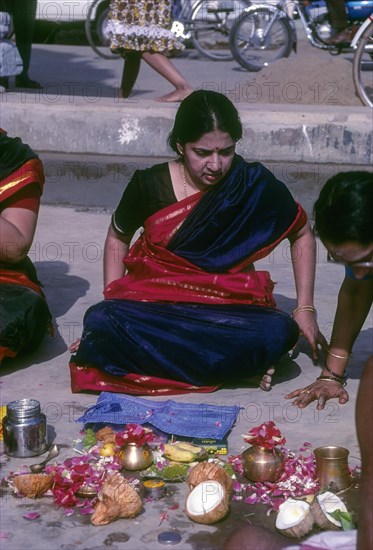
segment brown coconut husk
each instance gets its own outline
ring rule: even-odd
[[[12,481],[14,486],[22,495],[30,498],[34,498],[39,497],[47,491],[53,486],[54,477],[55,476],[41,473],[39,474],[23,474],[15,476]]]
[[[314,521],[321,530],[338,530],[341,528],[330,521],[320,505],[316,497],[311,505],[311,512],[313,516]]]
[[[193,521],[200,524],[204,524],[208,525],[216,523],[221,520],[225,518],[228,514],[230,509],[229,503],[229,499],[226,493],[225,487],[218,481],[214,480],[214,482],[218,484],[222,495],[220,502],[210,511],[195,515],[191,512],[189,508],[191,499],[196,498],[195,494],[199,491],[198,485],[191,491],[187,499],[185,511],[188,517]],[[209,480],[204,481],[200,484],[207,484]]]
[[[305,517],[297,524],[291,527],[284,529],[277,529],[280,533],[288,537],[295,538],[301,538],[305,536],[310,533],[313,527],[314,523],[314,519],[313,515],[310,509]]]
[[[201,462],[193,467],[189,473],[187,480],[187,484],[191,490],[202,482],[204,481],[211,480],[217,481],[222,484],[225,490],[228,499],[232,495],[233,491],[233,480],[225,470],[224,468],[217,464],[210,462]]]
[[[91,523],[94,525],[105,525],[119,518],[132,518],[137,516],[143,509],[143,504],[141,498],[131,484],[118,473],[108,476],[98,497],[98,501],[91,517]]]

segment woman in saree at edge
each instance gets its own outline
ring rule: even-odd
[[[44,182],[43,165],[35,153],[18,138],[10,138],[5,131],[0,128],[0,328],[0,363],[6,358],[13,358],[18,354],[31,352],[40,344],[48,328],[51,328],[51,316],[34,267],[27,255],[33,240],[37,222],[40,199]]]
[[[178,155],[178,159],[135,172],[112,218],[105,243],[104,266],[104,300],[90,308],[85,314],[83,332],[77,353],[70,363],[73,393],[83,390],[110,391],[147,395],[213,391],[225,383],[236,384],[258,375],[262,376],[261,389],[270,389],[274,363],[296,344],[300,330],[307,339],[316,358],[319,344],[325,345],[318,328],[313,303],[315,260],[315,241],[303,209],[295,202],[287,188],[259,163],[248,163],[235,153],[236,144],[242,136],[242,125],[236,109],[227,97],[217,92],[198,90],[190,94],[179,106],[168,143]],[[297,294],[297,307],[293,318],[276,308],[272,293],[274,285],[267,271],[255,271],[254,262],[266,256],[285,238],[289,239]],[[142,226],[144,231],[130,249],[130,243],[135,231]]]

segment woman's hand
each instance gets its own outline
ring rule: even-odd
[[[320,380],[316,380],[315,382],[303,388],[295,390],[285,396],[285,399],[291,399],[296,398],[292,404],[300,408],[304,408],[314,401],[318,401],[316,409],[320,410],[324,409],[326,403],[329,399],[338,398],[340,404],[346,404],[349,400],[349,394],[339,382]]]
[[[72,353],[74,353],[78,351],[80,345],[81,339],[82,338],[79,338],[71,344],[70,345],[68,348],[68,350]]]
[[[317,323],[315,313],[311,311],[303,310],[305,311],[299,311],[294,317],[294,319],[297,323],[299,327],[301,333],[307,340],[311,348],[312,352],[312,358],[314,362],[317,362],[319,358],[319,348],[321,348],[324,354],[324,357],[326,357],[328,346],[327,342],[324,336],[320,331]]]

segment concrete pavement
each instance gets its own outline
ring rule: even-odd
[[[29,356],[2,366],[1,404],[20,398],[33,398],[39,400],[46,415],[50,432],[61,448],[60,461],[73,455],[73,440],[78,438],[81,425],[75,422],[85,409],[96,402],[96,394],[71,394],[68,365],[70,355],[67,348],[81,333],[83,315],[87,308],[102,297],[102,250],[106,230],[110,220],[110,212],[43,205],[30,257],[35,263],[54,317],[57,330],[55,336],[47,338],[40,348]],[[100,550],[108,546],[133,550],[152,550],[163,547],[157,541],[158,533],[167,530],[178,530],[182,536],[179,548],[196,550],[221,548],[222,541],[234,527],[246,520],[259,521],[254,508],[246,503],[233,503],[231,517],[216,526],[203,526],[190,522],[183,511],[187,492],[186,484],[169,484],[169,496],[159,501],[146,503],[144,513],[133,520],[119,520],[102,528],[89,525],[89,516],[81,516],[77,509],[72,516],[66,516],[47,497],[35,500],[15,498],[9,488],[2,483],[0,526],[2,550],[27,548],[38,550]],[[314,447],[329,444],[342,445],[350,450],[349,465],[360,464],[354,424],[355,399],[363,362],[372,351],[372,320],[370,316],[358,338],[350,364],[348,387],[351,402],[341,407],[333,400],[319,413],[313,404],[303,411],[294,408],[283,396],[291,390],[311,383],[320,372],[320,367],[312,365],[307,347],[302,345],[296,357],[282,359],[277,368],[272,392],[266,393],[256,388],[231,388],[204,395],[189,394],[173,397],[180,403],[213,403],[221,406],[240,405],[241,411],[228,440],[230,455],[240,454],[244,448],[242,434],[264,421],[274,420],[286,437],[288,447],[296,451],[308,440]],[[326,337],[330,336],[338,289],[343,276],[343,267],[325,263],[325,250],[319,246],[316,297],[319,324]],[[295,294],[291,267],[288,260],[286,243],[278,247],[269,259],[261,262],[263,268],[268,268],[276,285],[276,297],[279,307],[289,312],[295,307]],[[8,458],[2,455],[2,478],[22,465],[36,462],[35,458],[26,459]],[[23,518],[27,512],[37,512],[39,516],[34,522]],[[275,517],[263,514],[262,521],[273,527]],[[165,511],[168,515],[160,526],[160,517]]]
[[[31,75],[45,86],[41,91],[21,91],[10,88],[8,92],[0,94],[0,124],[14,135],[19,135],[37,151],[159,157],[171,156],[165,143],[178,105],[155,102],[155,98],[170,91],[170,85],[144,63],[141,68],[140,75],[133,95],[127,100],[121,100],[117,97],[123,61],[102,59],[87,46],[51,45],[38,45],[33,46]],[[209,88],[225,93],[237,104],[244,127],[244,137],[239,146],[239,151],[246,159],[273,160],[319,163],[349,163],[357,165],[372,164],[372,110],[366,107],[341,104],[338,94],[331,99],[318,93],[314,103],[306,105],[302,103],[308,89],[317,86],[322,91],[326,75],[320,75],[320,82],[308,82],[303,76],[291,75],[291,82],[285,79],[275,82],[264,82],[260,86],[253,81],[255,74],[242,69],[234,62],[214,62],[198,58],[190,52],[172,61],[195,88]],[[313,66],[330,54],[317,50],[301,40],[297,56],[311,56]],[[272,94],[273,85],[290,99],[285,103],[274,104]]]

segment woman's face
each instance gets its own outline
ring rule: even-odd
[[[182,150],[184,157],[186,171],[189,178],[198,189],[205,190],[218,183],[225,177],[231,166],[234,157],[236,144],[228,133],[220,130],[215,130],[204,134],[196,141],[192,143],[186,143]]]
[[[367,245],[363,245],[354,241],[350,241],[340,244],[335,244],[327,242],[325,244],[331,257],[331,261],[343,264],[351,269],[352,269],[355,279],[362,279],[367,276],[373,276],[373,243]]]

